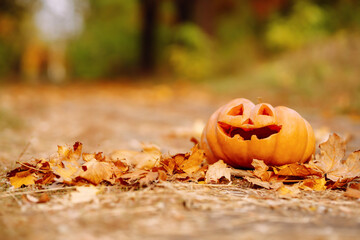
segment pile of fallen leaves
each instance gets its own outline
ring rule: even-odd
[[[255,186],[277,190],[280,194],[288,196],[294,195],[303,190],[314,190],[318,191],[330,189],[344,188],[348,185],[347,194],[353,197],[360,197],[360,185],[355,181],[360,175],[360,150],[352,153],[344,160],[346,147],[344,142],[337,134],[332,134],[327,141],[319,145],[320,153],[307,163],[301,164],[291,164],[280,166],[267,166],[263,161],[254,159],[252,163],[254,170],[243,170],[231,168],[221,160],[211,165],[207,164],[203,150],[199,149],[198,145],[194,146],[189,153],[172,155],[162,154],[159,148],[154,145],[144,145],[142,151],[117,150],[107,156],[102,153],[88,153],[82,152],[82,143],[76,142],[73,147],[65,146],[58,146],[58,152],[48,158],[33,159],[28,162],[19,162],[20,167],[8,172],[7,176],[12,186],[18,188],[23,186],[36,185],[40,187],[48,185],[65,185],[80,186],[104,184],[137,187],[145,186],[162,181],[190,181],[200,183],[228,183],[237,178],[243,178]]]

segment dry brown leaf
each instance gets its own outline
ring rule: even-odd
[[[87,162],[83,165],[82,166],[83,172],[80,173],[80,177],[84,178],[85,179],[91,183],[95,185],[97,185],[101,182],[105,180],[110,180],[113,175],[113,169],[111,164],[106,162],[101,162],[94,159],[88,162]]]
[[[220,160],[215,163],[209,166],[209,167],[206,173],[205,180],[206,183],[218,183],[219,180],[223,177],[229,181],[231,181],[231,168],[230,168],[221,160]]]
[[[15,176],[9,178],[11,185],[15,187],[15,188],[19,188],[23,185],[27,186],[30,185],[34,185],[35,183],[35,178],[34,174],[31,173],[27,171],[26,170],[27,174],[24,174],[24,172],[20,172],[15,174]]]
[[[56,166],[52,166],[53,173],[60,176],[60,179],[56,179],[56,181],[61,182],[67,183],[71,183],[72,181],[78,174],[77,174],[80,170],[80,166],[78,162],[72,161],[64,161],[57,165]]]
[[[168,176],[167,176],[166,172],[162,170],[158,170],[158,175],[159,173],[158,179],[161,181],[167,181]]]
[[[113,162],[117,169],[118,169],[123,173],[124,173],[129,170],[129,167],[126,165],[127,164],[119,160],[117,161],[115,161]]]
[[[284,185],[282,186],[277,190],[280,195],[280,197],[284,198],[288,198],[293,197],[299,194],[300,193],[299,184],[295,184],[291,185]]]
[[[196,145],[192,148],[192,152],[189,158],[184,160],[180,166],[179,168],[183,171],[189,175],[190,175],[200,170],[202,162],[205,160],[205,155],[203,150],[199,149],[198,145]]]
[[[244,177],[247,181],[255,185],[260,186],[267,189],[274,189],[276,190],[282,187],[283,185],[284,184],[280,181],[272,181],[274,182],[263,181],[260,179],[256,177],[251,177],[245,176],[247,177]]]
[[[143,146],[146,148],[141,152],[131,151],[125,150],[121,150],[115,151],[110,155],[110,159],[114,161],[119,160],[120,160],[124,161],[127,165],[132,166],[135,168],[147,170],[151,169],[156,166],[160,159],[161,155],[161,153],[159,149],[153,146],[151,147],[147,146],[149,147]]]
[[[174,158],[170,157],[166,158],[165,158],[160,161],[160,164],[169,175],[172,175],[174,172],[176,166],[176,162]]]
[[[273,175],[273,173],[267,170],[270,168],[265,164],[263,160],[261,160],[253,159],[252,163],[251,164],[255,169],[252,173],[257,177],[261,179],[263,181],[269,181],[271,176]]]
[[[151,184],[152,183],[157,180],[159,175],[158,172],[149,172],[144,176],[146,177],[142,177],[139,181],[140,186],[147,186]]]
[[[331,172],[334,168],[337,168],[343,158],[344,158],[345,154],[346,147],[344,142],[336,133],[330,135],[327,141],[320,144],[319,146],[320,150],[320,154],[316,155],[314,162],[315,166],[319,168],[322,172],[327,173]]]
[[[82,159],[86,162],[88,162],[94,159],[95,159],[95,153],[82,153]]]
[[[274,173],[281,176],[290,176],[305,177],[314,175],[317,176],[321,177],[323,174],[318,168],[312,165],[308,164],[304,164],[292,163],[294,164],[282,165],[284,166],[273,167]]]
[[[304,189],[302,190],[307,190],[322,191],[326,190],[326,185],[325,187],[326,182],[325,178],[322,178],[318,179],[305,179],[301,184],[300,182],[299,188]]]
[[[175,154],[177,155],[173,156],[174,161],[175,159],[176,166],[181,166],[182,164],[185,160],[185,154]]]
[[[246,177],[244,176],[252,177],[253,175],[252,173],[246,170],[238,169],[231,168],[231,176],[238,177]]]
[[[53,183],[54,182],[56,177],[54,173],[53,172],[49,172],[45,174],[42,177],[35,181],[36,184],[40,184],[44,185]]]
[[[348,197],[355,198],[360,198],[360,183],[355,183],[353,184],[352,184],[347,188],[345,193],[344,195]]]
[[[351,153],[347,159],[338,165],[338,167],[334,169],[334,170],[327,174],[327,177],[333,181],[336,181],[346,179],[351,179],[360,176],[360,151],[356,151],[356,152]]]
[[[137,169],[134,171],[129,173],[123,174],[120,178],[125,180],[127,183],[131,185],[136,183],[149,172],[141,169]]]
[[[79,161],[81,157],[82,147],[82,143],[76,141],[72,148],[68,146],[58,146],[58,157],[63,160],[70,161]]]
[[[345,155],[346,146],[344,141],[335,133],[331,135],[327,141],[319,145],[320,149],[320,154],[316,155],[314,162],[310,164],[312,164],[319,168],[324,173],[325,173],[327,178],[335,182],[360,176],[360,151],[353,152],[344,162],[343,159]]]

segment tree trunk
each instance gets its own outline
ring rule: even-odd
[[[144,73],[149,73],[154,70],[155,62],[155,35],[157,16],[157,0],[141,0],[142,23],[141,40],[141,47],[140,62],[141,68]]]

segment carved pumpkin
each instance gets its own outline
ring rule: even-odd
[[[304,119],[295,111],[289,108],[283,106],[273,107],[269,104],[265,103],[261,103],[256,105],[247,99],[239,98],[231,101],[227,104],[217,110],[210,118],[202,134],[201,141],[201,148],[205,150],[206,157],[211,164],[220,159],[234,167],[241,167],[252,168],[251,163],[253,159],[263,160],[268,165],[280,165],[306,162],[315,151],[315,139],[313,130],[309,123]]]

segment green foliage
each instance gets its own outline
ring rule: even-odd
[[[308,1],[297,1],[290,15],[284,16],[277,15],[269,22],[268,27],[265,33],[266,44],[272,49],[278,49],[282,50],[287,49],[292,49],[300,47],[307,43],[311,42],[327,35],[329,31],[326,27],[327,15],[323,8],[321,8],[315,4]]]
[[[212,82],[210,86],[217,91],[223,92],[229,95],[242,96],[250,98],[263,97],[266,101],[270,101],[274,99],[281,100],[281,104],[301,105],[310,108],[315,105],[318,109],[322,106],[326,109],[334,110],[340,113],[360,113],[360,83],[359,79],[360,73],[360,34],[341,33],[317,44],[312,45],[297,51],[285,54],[281,57],[249,69],[249,71],[241,73],[237,77],[227,78],[222,78],[221,81]]]
[[[0,39],[0,77],[3,77],[8,75],[12,72],[15,62],[14,63],[17,54],[14,48],[11,43],[4,41]]]
[[[170,65],[173,70],[178,76],[183,77],[190,79],[200,79],[211,76],[214,71],[214,67],[213,48],[212,43],[209,37],[197,26],[193,24],[188,23],[179,26],[175,32],[174,42],[169,48],[169,53]]]
[[[122,71],[128,71],[136,65],[139,52],[139,26],[137,13],[138,9],[137,1],[126,1],[108,0],[100,1],[90,0],[90,11],[85,22],[86,26],[82,34],[72,41],[69,47],[69,58],[74,75],[78,77],[89,78],[107,77],[118,73]]]

